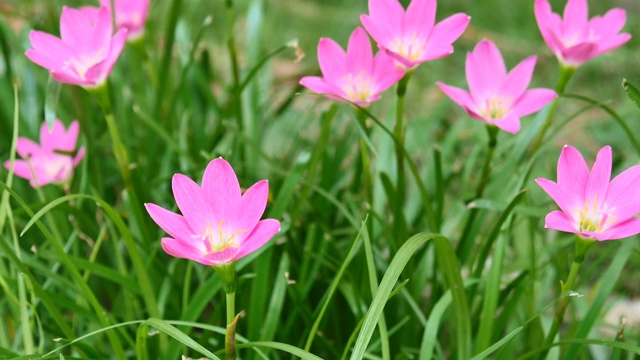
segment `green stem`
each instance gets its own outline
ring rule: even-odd
[[[227,329],[225,335],[225,360],[235,360],[236,358],[235,346],[236,342],[235,335],[235,325],[236,327],[235,318],[235,302],[236,280],[235,262],[213,267],[214,269],[221,277],[223,285],[223,289],[226,295],[226,317]]]
[[[370,159],[366,141],[364,137],[368,133],[368,129],[366,123],[367,116],[364,112],[360,111],[356,108],[356,118],[364,133],[360,140],[360,149],[362,165],[362,173],[365,193],[365,197],[367,204],[367,209],[372,209],[373,205],[373,183],[371,170]]]
[[[474,200],[482,197],[491,173],[491,164],[497,143],[498,128],[493,125],[487,125],[486,127],[489,138],[487,148],[487,154],[482,168],[482,172],[480,180],[476,189]],[[460,242],[457,249],[457,255],[461,264],[464,264],[470,254],[473,243],[471,234],[475,220],[479,212],[479,208],[473,208],[471,210],[464,227]]]
[[[235,345],[235,329],[232,331],[230,331],[230,326],[233,326],[235,328],[234,320],[235,316],[235,291],[230,293],[226,293],[226,303],[227,309],[226,314],[227,330],[225,336],[225,352],[226,360],[236,360]]]
[[[126,148],[123,143],[119,134],[110,98],[107,84],[93,89],[87,89],[94,97],[102,109],[105,117],[109,133],[113,144],[112,149],[122,176],[129,200],[130,207],[134,221],[138,228],[141,238],[147,239],[151,238],[146,231],[145,223],[140,206],[141,203],[138,198],[133,182],[129,166],[129,160]]]
[[[577,236],[575,244],[574,256],[573,261],[567,280],[562,285],[562,294],[574,288],[575,283],[578,273],[587,251],[597,240],[587,239]],[[569,296],[563,296],[558,302],[552,325],[546,337],[544,345],[548,349],[541,353],[539,359],[545,359],[549,349],[554,340],[563,321],[564,316],[569,300]]]
[[[542,127],[535,142],[532,150],[532,154],[534,154],[538,151],[542,144],[546,133],[551,125],[552,119],[558,104],[560,98],[555,98],[552,103],[545,119]],[[555,89],[556,92],[559,96],[564,93],[564,91],[570,79],[574,73],[576,69],[575,67],[566,67],[562,64],[560,64],[560,68],[558,80]]]

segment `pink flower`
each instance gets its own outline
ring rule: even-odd
[[[323,77],[308,76],[301,79],[300,84],[319,94],[323,94],[331,99],[355,103],[360,106],[365,106],[380,99],[380,94],[399,80],[404,76],[404,71],[397,69],[393,60],[383,52],[378,52],[374,58],[369,39],[365,31],[361,28],[357,28],[351,35],[346,53],[336,42],[328,38],[321,38],[318,47],[318,58]]]
[[[62,13],[60,23],[61,39],[40,31],[30,31],[30,39],[33,49],[27,50],[26,55],[33,62],[49,70],[53,78],[60,82],[91,88],[101,85],[105,82],[124,45],[126,38],[126,30],[122,29],[112,36],[112,28],[111,19],[107,8],[103,7],[97,12],[85,9],[80,10],[64,7]]]
[[[482,40],[466,58],[466,75],[470,92],[438,82],[437,84],[445,94],[467,111],[471,117],[496,126],[510,133],[517,133],[520,128],[520,117],[536,112],[558,96],[553,90],[545,89],[532,89],[527,91],[536,62],[535,56],[525,59],[508,73],[499,49],[489,40]]]
[[[549,196],[557,203],[562,211],[553,211],[546,216],[545,227],[561,231],[574,233],[584,238],[596,239],[601,241],[624,238],[640,233],[640,219],[633,217],[640,213],[640,165],[634,166],[621,173],[610,182],[612,163],[612,155],[610,146],[603,147],[597,155],[596,160],[590,172],[581,154],[573,147],[565,146],[560,156],[557,169],[558,183],[540,178],[535,180]]]
[[[624,10],[615,8],[606,13],[603,17],[597,16],[589,20],[587,0],[569,0],[564,10],[564,19],[557,14],[553,13],[548,0],[536,0],[534,7],[536,19],[542,35],[545,41],[551,50],[563,64],[569,67],[577,67],[588,60],[594,57],[623,45],[632,37],[626,33],[618,34],[626,20],[626,14]]]
[[[398,0],[369,0],[369,15],[361,14],[361,21],[364,27],[377,43],[379,47],[395,58],[402,67],[410,69],[425,61],[434,60],[450,55],[453,51],[452,43],[464,32],[470,20],[468,15],[459,13],[445,19],[439,23],[435,25],[436,0],[412,0],[406,12]]]
[[[238,180],[231,166],[222,157],[211,161],[205,170],[201,187],[183,174],[175,174],[172,181],[173,192],[182,216],[150,203],[144,205],[154,221],[171,236],[162,239],[162,248],[171,256],[189,259],[205,265],[217,266],[233,262],[257,250],[281,230],[279,221],[274,219],[260,220],[266,206],[268,194],[268,181],[262,180],[250,187],[242,196]]]
[[[144,25],[148,15],[150,2],[149,0],[114,0],[116,10],[115,15],[115,20],[117,29],[127,28],[127,40],[135,40],[143,36],[144,30]],[[111,13],[111,0],[100,0],[101,7],[106,7]],[[97,12],[98,8],[87,8],[91,11]]]
[[[40,145],[26,138],[21,137],[17,139],[16,152],[25,160],[14,160],[13,171],[18,176],[30,180],[30,185],[34,187],[43,186],[50,183],[62,184],[67,182],[71,179],[74,169],[84,156],[85,150],[82,146],[76,154],[75,152],[79,131],[79,125],[77,121],[73,121],[67,131],[60,120],[56,119],[51,130],[46,123],[42,124],[40,132]],[[6,169],[11,169],[11,161],[6,161],[4,165]]]

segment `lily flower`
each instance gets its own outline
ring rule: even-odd
[[[351,102],[360,106],[365,106],[380,99],[380,94],[390,87],[404,76],[404,71],[396,68],[394,60],[383,52],[378,52],[374,57],[369,39],[365,31],[361,28],[357,28],[351,35],[346,53],[336,42],[328,38],[321,38],[318,47],[318,58],[323,77],[309,76],[304,77],[300,80],[300,84],[315,92],[335,100],[346,102]]]
[[[85,9],[76,9],[64,7],[61,14],[60,27],[61,38],[39,31],[31,31],[29,37],[33,49],[27,50],[25,55],[33,62],[49,70],[52,77],[57,81],[69,84],[82,86],[86,88],[94,88],[104,84],[125,43],[127,30],[123,28],[113,35],[111,19],[107,7],[102,7],[97,12]]]
[[[16,144],[16,151],[23,160],[16,160],[13,164],[13,170],[16,175],[29,180],[32,187],[44,186],[50,183],[63,184],[70,182],[74,169],[84,157],[85,151],[83,146],[76,152],[75,150],[79,133],[79,121],[73,121],[67,130],[60,120],[56,119],[50,130],[47,123],[43,123],[40,130],[40,145],[26,138],[19,137]],[[6,161],[3,166],[9,170],[12,166],[11,161]]]
[[[495,126],[510,133],[517,133],[520,128],[520,117],[536,112],[558,96],[550,89],[535,89],[527,90],[532,76],[536,61],[536,57],[532,56],[522,61],[508,73],[499,49],[490,41],[485,39],[478,43],[472,52],[467,54],[466,63],[466,76],[469,87],[468,91],[439,82],[437,84],[443,92],[462,107],[471,117]]]
[[[605,146],[598,153],[595,162],[590,172],[582,155],[574,148],[570,146],[564,146],[559,159],[557,170],[558,183],[542,178],[536,179],[537,184],[557,203],[561,210],[552,212],[547,215],[545,221],[545,227],[565,232],[572,232],[584,238],[602,241],[624,238],[640,233],[640,219],[635,217],[640,213],[640,165],[633,166],[620,174],[610,181],[612,165],[612,152],[610,146]]]
[[[405,13],[402,6],[398,0],[368,0],[369,14],[361,14],[361,22],[366,30],[375,40],[380,48],[397,60],[399,66],[407,70],[411,69],[424,62],[441,58],[450,55],[453,51],[452,43],[459,38],[466,28],[470,21],[470,17],[463,13],[454,14],[435,25],[436,0],[412,0]]]
[[[260,181],[249,188],[243,195],[235,173],[228,162],[220,158],[211,161],[205,170],[201,187],[185,175],[175,174],[172,180],[172,187],[175,199],[182,215],[178,215],[155,204],[146,203],[145,206],[152,219],[171,236],[161,239],[162,249],[171,256],[189,259],[205,265],[218,266],[229,264],[257,250],[280,231],[280,221],[273,219],[260,220],[265,210],[268,194],[268,180]]]
[[[564,19],[559,14],[553,13],[548,0],[536,0],[534,6],[535,16],[543,38],[551,50],[564,66],[575,68],[594,57],[621,46],[632,37],[627,33],[619,33],[626,21],[626,13],[623,9],[615,8],[607,12],[603,17],[597,16],[589,20],[588,15],[588,5],[587,0],[568,0],[564,12]]]
[[[127,40],[131,41],[136,40],[142,37],[144,33],[144,25],[148,15],[150,4],[150,0],[114,0],[115,8],[116,10],[114,15],[117,30],[124,28],[127,30]],[[107,8],[111,14],[111,0],[100,0],[101,7],[107,7]],[[80,10],[98,14],[99,9],[95,7],[85,7]]]

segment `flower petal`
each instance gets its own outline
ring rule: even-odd
[[[236,175],[230,164],[222,158],[218,158],[211,161],[208,165],[204,173],[202,181],[202,191],[205,200],[212,208],[216,221],[223,220],[228,220],[235,215],[241,199],[241,189]]]
[[[214,217],[208,198],[196,183],[186,176],[181,174],[174,174],[172,181],[172,187],[174,196],[179,209],[192,230],[194,234],[198,234],[211,225],[217,224],[218,218]]]
[[[589,21],[589,30],[601,38],[616,35],[622,29],[626,22],[626,14],[625,10],[619,8],[615,8],[608,11],[603,17],[597,16],[593,18]]]
[[[246,230],[250,232],[257,224],[264,213],[266,207],[269,189],[268,182],[267,180],[262,180],[250,187],[243,195],[241,199],[235,216],[228,225],[232,228]]]
[[[73,166],[74,168],[77,167],[77,166],[84,157],[85,153],[85,148],[83,147],[81,147],[77,152],[75,157],[73,159]]]
[[[620,239],[636,235],[640,232],[640,218],[632,218],[611,228],[604,232],[602,237],[598,237],[598,240],[613,240]]]
[[[302,78],[301,78],[299,82],[301,85],[306,87],[313,92],[319,94],[333,94],[340,97],[345,97],[346,95],[342,91],[332,84],[327,83],[324,78],[319,77],[315,76],[307,76]]]
[[[519,117],[528,115],[537,112],[548,104],[554,99],[558,97],[554,90],[547,89],[530,89],[523,94],[512,106],[509,113]]]
[[[120,54],[126,41],[126,37],[127,33],[126,29],[120,29],[112,38],[109,49],[104,50],[109,52],[105,59],[88,70],[87,69],[86,78],[91,80],[95,86],[99,86],[105,82]]]
[[[370,41],[364,29],[357,27],[350,36],[346,57],[347,62],[346,66],[348,71],[355,75],[356,75],[362,72],[370,73],[373,66],[373,54]]]
[[[34,154],[38,154],[43,151],[38,144],[27,138],[19,137],[16,143],[16,151],[21,158],[27,158]]]
[[[506,78],[500,88],[500,92],[501,96],[516,99],[520,98],[524,93],[530,82],[535,67],[537,56],[531,56],[521,62],[508,73]]]
[[[171,256],[179,258],[183,258],[198,262],[199,263],[210,266],[213,265],[205,256],[206,254],[191,246],[191,245],[176,239],[170,238],[162,238],[161,243],[162,247],[165,252]]]
[[[327,80],[328,82],[335,83],[343,76],[347,73],[346,65],[347,59],[346,54],[342,48],[333,40],[328,38],[322,38],[319,43],[318,48],[318,60],[323,75]]]
[[[234,261],[239,250],[239,248],[232,247],[228,247],[223,250],[218,252],[207,253],[204,257],[208,263],[207,265],[213,266],[217,266],[230,263]]]
[[[248,237],[244,241],[241,245],[238,253],[235,255],[234,260],[237,260],[255,251],[261,247],[280,231],[280,221],[273,219],[264,219],[266,220],[259,221],[257,225]]]
[[[471,95],[476,101],[492,97],[498,94],[499,87],[506,77],[506,69],[501,55],[497,47],[490,41],[485,39],[478,43],[472,52],[467,54],[466,65],[466,75]]]
[[[405,12],[398,0],[369,0],[368,5],[370,17],[374,22],[383,27],[390,33],[394,33],[398,34],[403,27],[403,23],[405,15]]]
[[[475,108],[475,104],[469,93],[465,90],[456,87],[450,86],[441,82],[436,82],[436,85],[450,98],[464,109],[466,110]]]
[[[471,19],[467,14],[461,13],[457,13],[443,20],[435,25],[429,37],[425,52],[421,60],[422,61],[435,60],[447,56],[453,52],[453,48],[452,43],[458,39],[466,29]]]
[[[565,37],[570,38],[574,36],[581,36],[586,32],[586,28],[588,21],[588,7],[587,0],[568,0],[564,10],[563,19],[564,19],[563,26],[563,33]]]
[[[189,242],[190,246],[197,249],[202,252],[204,252],[205,247],[195,245],[200,241],[189,241],[196,239],[192,237],[196,232],[191,228],[183,216],[177,214],[163,208],[155,204],[149,203],[145,203],[144,205],[147,211],[156,224],[171,236],[176,239],[179,239],[184,242]]]
[[[26,51],[25,55],[33,62],[49,70],[59,69],[66,66],[66,61],[74,56],[75,54],[72,49],[67,46],[62,40],[52,35],[43,32],[32,30],[29,34],[29,38],[33,49]]]
[[[558,184],[550,180],[542,178],[539,178],[535,180],[538,185],[553,199],[563,212],[567,214],[571,213],[572,208],[572,204],[569,198],[567,198],[566,194],[558,185]]]
[[[418,37],[427,38],[435,23],[435,19],[437,2],[434,0],[412,0],[407,9],[404,19],[404,30],[405,34],[414,34]]]
[[[613,206],[618,207],[636,203],[640,203],[640,165],[636,165],[626,170],[615,177],[611,182],[608,187],[606,198],[606,202],[610,207]]]
[[[585,191],[585,202],[589,200],[597,202],[599,208],[604,204],[606,197],[611,176],[612,162],[612,152],[610,146],[604,146],[598,153],[594,164],[588,178]]]
[[[40,143],[43,149],[43,150],[51,152],[54,150],[75,151],[75,141],[72,145],[74,146],[69,146],[65,143],[66,137],[66,130],[63,124],[59,119],[55,119],[52,127],[50,128],[48,123],[44,122],[40,129]]]
[[[499,128],[512,134],[516,133],[521,129],[520,119],[516,116],[511,115],[513,114],[509,114],[501,119],[491,119],[489,122],[495,125]]]
[[[560,52],[560,48],[553,37],[553,33],[561,33],[562,20],[558,14],[552,12],[551,6],[547,0],[535,0],[534,7],[534,11],[537,23],[543,38],[553,53],[556,54]]]
[[[576,229],[573,226],[573,219],[566,215],[564,212],[556,210],[548,214],[545,218],[545,228],[547,228],[565,232],[569,232],[576,233]]]
[[[558,185],[560,191],[564,192],[568,202],[568,207],[574,209],[578,209],[582,207],[584,202],[584,194],[589,174],[589,169],[583,157],[579,151],[573,147],[565,145],[560,155],[557,167]]]

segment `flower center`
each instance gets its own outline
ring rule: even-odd
[[[570,212],[577,214],[577,218],[573,217],[577,221],[576,228],[577,230],[584,233],[595,233],[600,234],[613,223],[617,222],[617,218],[610,213],[616,209],[614,208],[608,208],[606,203],[602,205],[602,208],[598,208],[597,196],[594,196],[594,200],[587,200],[582,209],[575,209]]]
[[[209,221],[207,221],[207,225],[200,235],[193,235],[194,238],[200,238],[204,243],[208,253],[218,252],[222,251],[228,247],[232,247],[236,248],[240,245],[234,240],[235,236],[241,233],[247,232],[247,230],[237,230],[227,237],[223,229],[224,220],[219,220],[217,231],[211,228]]]
[[[415,31],[410,37],[398,38],[394,39],[390,44],[390,50],[411,61],[417,61],[424,55],[426,39],[418,39],[417,33]]]
[[[89,56],[81,55],[77,57],[73,57],[65,62],[65,66],[71,68],[81,79],[86,80],[86,73],[90,68],[94,66],[101,61],[102,61],[105,50],[101,49],[91,57]]]
[[[511,101],[510,97],[495,96],[486,100],[484,106],[481,110],[480,113],[483,117],[498,120],[503,118],[507,114],[508,110],[508,105]]]
[[[349,100],[356,101],[367,101],[370,97],[372,93],[372,86],[371,88],[372,79],[366,72],[362,71],[355,76],[350,73],[342,78],[342,84],[341,88],[348,96]]]

